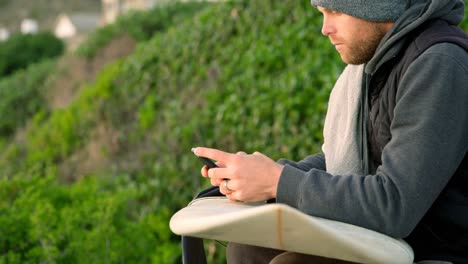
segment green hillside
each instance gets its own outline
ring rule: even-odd
[[[195,146],[209,146],[231,151],[260,151],[276,159],[282,157],[297,159],[320,150],[322,124],[330,89],[344,66],[326,37],[320,35],[322,16],[306,1],[244,0],[234,2],[205,5],[189,9],[170,23],[163,23],[148,41],[144,37],[131,55],[107,65],[92,82],[79,87],[70,103],[60,108],[51,107],[47,100],[51,88],[63,73],[54,61],[43,62],[0,82],[0,115],[5,116],[16,109],[21,110],[13,117],[0,122],[0,263],[48,262],[59,263],[180,263],[180,239],[169,231],[168,223],[171,215],[189,202],[193,195],[209,185],[199,174],[201,164],[189,150]],[[209,263],[219,263],[224,257],[224,250],[213,241],[206,241]],[[91,60],[98,55],[103,42],[95,39],[81,49],[82,55]],[[109,34],[132,34],[128,29],[106,29]],[[163,8],[171,14],[179,9]],[[2,126],[9,128],[3,134]]]

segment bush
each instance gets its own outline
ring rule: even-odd
[[[56,57],[62,54],[64,50],[64,43],[50,32],[43,32],[36,34],[16,34],[12,36],[5,42],[0,44],[0,78],[11,74],[16,71],[27,67],[28,65],[39,62],[44,59]]]
[[[207,3],[201,2],[196,2],[180,3],[179,1],[169,4],[159,5],[149,11],[131,11],[127,14],[118,18],[116,22],[99,29],[92,33],[84,43],[80,45],[76,51],[78,55],[89,58],[94,57],[97,52],[114,38],[123,34],[128,34],[135,40],[139,42],[145,41],[151,38],[154,34],[163,32],[171,26],[176,25],[185,19],[189,19],[193,15],[207,5]]]
[[[10,136],[20,127],[24,126],[31,117],[39,111],[47,108],[43,93],[43,86],[45,81],[51,74],[55,68],[55,62],[51,60],[47,60],[40,63],[34,64],[23,70],[18,71],[7,78],[0,79],[0,117],[0,137],[6,138]]]
[[[31,132],[26,135],[27,144],[25,150],[28,154],[26,159],[25,165],[32,166],[38,163],[54,164],[61,161],[78,149],[83,146],[84,142],[89,139],[92,128],[96,126],[102,117],[96,112],[103,101],[107,100],[115,86],[112,82],[120,72],[120,65],[117,61],[116,63],[105,68],[98,77],[95,85],[91,85],[83,89],[79,97],[67,108],[54,111],[46,120],[42,118],[43,113],[38,113],[38,117],[32,123],[30,129]]]
[[[128,181],[125,175],[112,179],[87,177],[70,186],[58,184],[53,174],[40,176],[33,173],[30,177],[17,177],[13,179],[0,179],[0,253],[0,263],[132,263],[175,263],[180,256],[180,252],[174,237],[170,233],[166,224],[170,216],[168,209],[161,207],[154,209],[139,205],[138,200],[142,195],[141,189]]]

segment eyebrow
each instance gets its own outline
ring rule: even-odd
[[[311,5],[315,7],[315,9],[316,7],[318,11],[321,12],[326,11],[324,12],[333,11],[327,8],[315,5],[314,6],[311,2]],[[312,3],[312,0],[311,1]]]
[[[319,6],[315,6],[319,12],[324,13],[331,13],[342,14],[341,12],[331,9]]]

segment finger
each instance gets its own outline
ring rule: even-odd
[[[239,155],[247,155],[247,153],[242,151],[240,151],[235,154]]]
[[[210,182],[212,186],[220,186],[220,183],[216,180],[218,179],[214,179],[210,178]]]
[[[219,188],[221,193],[225,195],[227,195],[231,193],[224,185],[224,181],[222,181],[220,185],[219,183]]]
[[[223,185],[219,185],[219,189],[220,193],[227,196],[228,194],[228,192],[221,186]]]
[[[219,185],[220,187],[220,188],[225,195],[229,195],[233,193],[235,191],[233,190],[229,187],[229,180],[225,180]]]
[[[233,192],[228,191],[221,187],[220,188],[220,192],[226,196],[227,197],[233,194],[231,193]]]
[[[216,185],[216,186],[220,186],[224,180],[225,179],[221,179],[217,178],[218,179],[212,179],[215,181]]]
[[[230,192],[232,193],[225,194],[228,199],[236,202],[240,202],[239,201],[236,197],[236,193],[234,192]]]
[[[213,160],[215,160],[221,163],[225,164],[229,163],[229,162],[234,154],[233,154],[216,149],[201,147],[195,147],[197,148],[193,148],[193,152],[198,156],[209,158]]]
[[[223,186],[224,189],[229,192],[233,192],[235,190],[231,188],[231,183],[230,185],[231,181],[229,180],[223,180],[222,184],[220,185]]]
[[[227,180],[227,185],[228,189],[234,192],[239,190],[239,182],[240,182],[239,180],[231,179],[229,180]],[[223,182],[219,184],[222,186],[224,186],[224,181],[226,180],[223,180]]]
[[[210,177],[212,179],[218,179],[222,180],[230,177],[228,174],[229,171],[227,169],[223,168],[213,168],[208,170],[208,177]]]
[[[201,175],[204,177],[208,177],[208,168],[206,165],[202,167],[201,171]]]

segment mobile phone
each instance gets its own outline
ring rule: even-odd
[[[215,162],[210,159],[209,159],[205,157],[203,157],[197,156],[197,158],[205,164],[209,169],[218,167],[215,163]]]
[[[208,158],[199,156],[194,153],[196,157],[206,165],[209,169],[218,167],[213,160],[212,160]],[[192,148],[191,151],[194,152],[194,148]]]
[[[220,167],[216,165],[215,162],[208,158],[204,157],[197,156],[197,158],[205,164],[209,169],[213,168],[217,168]],[[223,180],[231,180],[228,178],[223,178]]]

